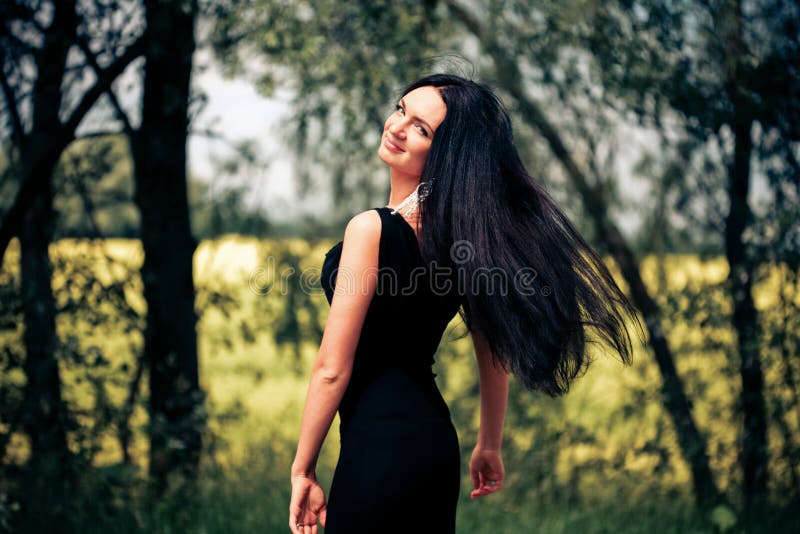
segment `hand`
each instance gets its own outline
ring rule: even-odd
[[[318,534],[318,529],[317,521],[321,522],[322,527],[325,527],[327,510],[324,492],[314,475],[292,475],[291,479],[292,487],[292,492],[289,509],[289,526],[293,534]]]
[[[476,446],[472,454],[469,465],[470,475],[475,489],[470,494],[471,499],[489,494],[497,491],[501,488],[505,473],[500,450],[485,449]]]

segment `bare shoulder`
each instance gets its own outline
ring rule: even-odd
[[[376,210],[368,210],[357,214],[351,218],[346,227],[345,232],[345,241],[349,236],[359,240],[363,239],[370,240],[379,239],[382,225],[380,216]]]
[[[373,210],[360,213],[351,218],[345,229],[342,250],[338,269],[335,290],[335,295],[347,295],[346,301],[351,305],[355,305],[354,295],[369,297],[374,293],[376,285],[375,281],[379,260],[379,251],[381,231],[381,219],[377,211]],[[337,307],[341,304],[342,297],[339,297],[339,303]],[[331,310],[335,307],[333,302]]]
[[[359,213],[352,217],[345,228],[340,268],[350,268],[358,271],[368,268],[377,266],[382,223],[379,214],[374,209]]]
[[[352,256],[353,251],[360,256],[374,259],[373,263],[377,263],[378,250],[380,241],[382,223],[381,222],[380,216],[376,210],[369,210],[357,214],[350,219],[345,229],[343,242],[343,256],[348,250]]]

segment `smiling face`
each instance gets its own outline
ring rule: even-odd
[[[396,172],[417,177],[421,175],[434,133],[445,117],[446,107],[437,89],[431,86],[424,86],[415,89],[403,96],[397,104],[394,112],[386,119],[378,154],[381,159]]]

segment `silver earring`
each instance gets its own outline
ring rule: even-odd
[[[408,196],[395,208],[390,212],[394,214],[402,211],[406,217],[411,217],[416,212],[418,205],[426,199],[430,193],[431,189],[431,182],[425,181],[421,181],[410,195]]]

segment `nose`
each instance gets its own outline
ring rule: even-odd
[[[397,120],[390,123],[388,130],[396,137],[401,139],[405,139],[405,130],[403,126],[403,120]]]

